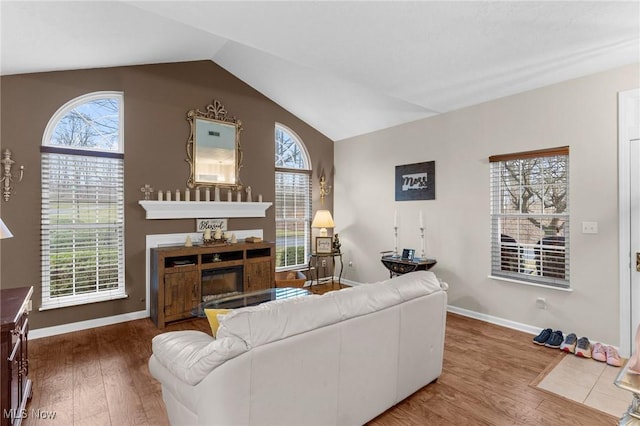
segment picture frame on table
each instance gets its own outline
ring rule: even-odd
[[[333,237],[316,237],[315,244],[316,254],[331,254],[333,251]]]

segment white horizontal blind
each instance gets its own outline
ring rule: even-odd
[[[42,155],[42,219],[41,228],[43,309],[124,297],[124,222],[123,163],[122,154],[95,153],[76,150],[68,150],[49,147]]]
[[[288,171],[275,171],[275,183],[276,189],[275,198],[277,250],[276,255],[276,268],[282,268],[306,265],[310,246],[311,195],[310,173],[303,171],[298,172]]]
[[[568,147],[558,149],[491,157],[491,276],[507,278],[528,282],[567,288],[570,282],[569,199],[569,158]]]
[[[311,174],[310,159],[305,146],[299,137],[289,128],[276,122],[274,135],[275,143],[275,186],[276,244],[276,268],[281,270],[294,268],[306,265],[310,250],[311,198]]]

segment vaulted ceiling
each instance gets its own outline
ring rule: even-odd
[[[0,1],[1,42],[0,73],[4,75],[51,71],[210,59],[321,132],[336,141],[589,74],[640,61],[640,2],[569,1],[506,2],[304,1],[201,1],[197,2],[181,1]]]

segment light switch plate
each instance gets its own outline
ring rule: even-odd
[[[597,234],[598,232],[598,222],[582,222],[582,233],[585,234]]]

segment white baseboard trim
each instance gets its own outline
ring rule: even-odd
[[[341,284],[345,284],[349,286],[357,286],[362,285],[364,284],[360,282],[356,282],[348,279],[343,278],[340,280]],[[336,278],[335,276],[334,279],[337,283],[338,279],[337,276]]]
[[[109,325],[150,317],[148,311],[139,311],[119,315],[95,319],[49,327],[29,330],[29,340],[33,340],[46,337],[94,328]]]
[[[480,313],[451,305],[447,305],[447,311],[453,313],[472,318],[497,325],[535,335],[539,334],[542,328],[525,324],[490,315]]]

